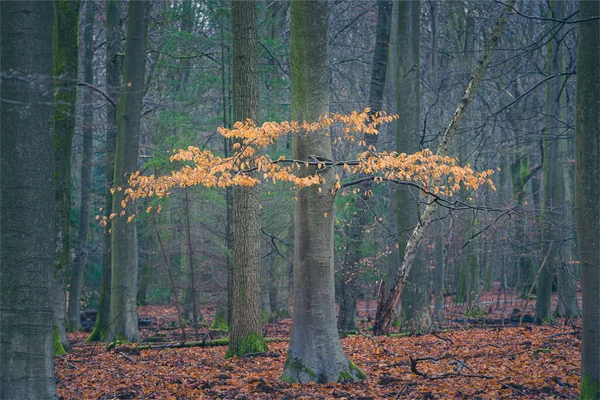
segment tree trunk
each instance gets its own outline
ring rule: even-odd
[[[281,380],[288,382],[326,382],[352,380],[364,377],[363,373],[350,362],[343,351],[337,331],[334,288],[334,196],[331,190],[334,174],[332,168],[318,173],[315,167],[299,169],[300,177],[321,173],[327,182],[319,193],[317,186],[298,189],[295,216],[294,275],[294,315],[287,358]],[[291,70],[292,82],[291,119],[299,121],[316,121],[320,116],[329,114],[328,87],[329,56],[328,33],[329,4],[326,0],[312,1],[292,0],[291,5]],[[300,134],[293,138],[293,151],[295,160],[306,160],[311,156],[318,156],[332,160],[331,140],[326,129],[308,136]]]
[[[67,331],[72,332],[81,329],[80,304],[84,270],[88,259],[88,236],[90,217],[92,174],[93,130],[93,94],[92,90],[86,90],[84,98],[84,109],[82,134],[83,138],[83,149],[81,163],[80,186],[80,207],[78,236],[77,240],[78,250],[73,265],[69,294],[69,301],[67,315]],[[83,61],[84,73],[84,82],[93,85],[93,59],[94,47],[93,34],[96,6],[93,0],[86,0],[86,7],[83,37],[84,57]]]
[[[120,45],[120,0],[107,0],[106,5],[106,80],[107,92],[113,99],[117,100],[120,91],[121,59],[119,55]],[[103,234],[102,273],[98,310],[94,329],[86,341],[90,342],[100,340],[107,332],[110,322],[111,276],[112,265],[111,260],[111,234],[108,227],[104,227]],[[112,204],[113,198],[111,190],[113,186],[116,142],[117,132],[117,109],[111,105],[107,103],[107,129],[106,133],[105,178],[104,214],[108,219],[112,212]]]
[[[561,88],[562,79],[557,77],[547,82],[546,112],[546,127],[544,135],[544,179],[542,214],[542,237],[543,241],[542,254],[548,252],[548,247],[552,246],[546,263],[540,274],[537,295],[535,318],[536,323],[550,322],[551,314],[551,295],[556,267],[560,262],[560,246],[552,245],[552,241],[558,239],[555,223],[559,222],[559,217],[564,208],[564,181],[559,156],[560,139],[559,123]],[[554,37],[548,44],[547,61],[548,65],[547,70],[549,74],[556,74],[561,72],[562,53],[562,47],[558,38]],[[550,14],[553,18],[562,19],[564,15],[564,2],[559,0],[549,2]]]
[[[112,269],[111,282],[111,303],[110,307],[111,323],[107,339],[124,338],[134,342],[139,340],[136,303],[138,258],[137,238],[135,221],[128,223],[126,215],[120,215],[123,208],[121,203],[124,198],[124,189],[128,186],[128,176],[138,169],[140,122],[144,87],[146,56],[146,47],[149,13],[149,1],[134,1],[129,4],[129,10],[123,76],[123,88],[117,109],[117,139],[116,143],[114,177],[113,211],[117,216],[112,221],[111,252]]]
[[[600,7],[598,1],[582,1],[578,18],[584,21],[579,24],[579,37],[577,48],[576,117],[576,157],[575,210],[580,258],[583,303],[581,361],[581,399],[600,399],[600,244],[599,240],[600,224],[600,88],[600,21],[596,18],[600,15]],[[593,16],[597,19],[590,21]]]
[[[75,127],[78,69],[78,53],[79,47],[78,36],[80,1],[56,1],[54,5],[55,18],[54,35],[54,76],[64,78],[55,80],[55,100],[54,121],[55,143],[55,176],[56,204],[55,229],[56,236],[54,262],[53,297],[54,320],[53,325],[53,341],[54,355],[58,357],[71,349],[66,334],[66,282],[70,257],[70,224],[69,220],[71,204],[71,167],[72,140]]]
[[[417,250],[425,230],[433,219],[437,206],[433,199],[429,199],[428,204],[423,213],[406,246],[403,259],[400,264],[397,275],[387,297],[385,287],[380,290],[381,296],[386,298],[379,299],[374,326],[374,334],[379,335],[388,331],[391,323],[395,307],[408,278],[408,274],[416,256]],[[462,98],[448,126],[445,131],[436,154],[443,157],[448,154],[450,145],[453,140],[459,125],[465,115],[466,111],[472,100],[485,71],[490,61],[493,50],[496,48],[514,4],[515,0],[508,0],[485,47],[481,58],[478,63]]]
[[[356,212],[351,219],[345,255],[345,269],[351,272],[355,279],[348,280],[342,276],[339,281],[342,292],[338,321],[338,329],[344,331],[356,330],[356,303],[358,295],[358,282],[356,278],[363,254],[362,249],[365,230],[369,215],[367,206],[355,206]],[[388,0],[378,0],[378,13],[376,31],[376,41],[371,74],[369,98],[368,103],[372,113],[382,111],[382,106],[386,80],[389,48],[392,7],[392,2]],[[355,203],[370,203],[367,193],[371,190],[372,181],[366,181],[359,185],[361,199],[356,199]],[[366,134],[364,138],[368,145],[377,145],[378,135]]]
[[[420,2],[408,1],[399,1],[398,6],[398,27],[397,54],[398,60],[397,81],[398,87],[396,94],[398,120],[396,138],[396,152],[409,154],[420,150],[420,43]],[[422,333],[430,327],[431,321],[428,308],[428,275],[423,252],[419,251],[412,265],[412,270],[408,276],[407,287],[402,296],[402,317],[403,325],[408,326],[411,331]],[[397,211],[398,251],[403,252],[410,237],[410,233],[417,224],[419,219],[419,205],[420,193],[416,190],[407,186],[397,187]]]
[[[55,254],[55,139],[53,131],[53,31],[54,11],[52,1],[27,2],[1,1],[0,8],[2,19],[0,30],[0,62],[2,97],[0,104],[0,168],[2,172],[0,187],[0,217],[2,225],[0,245],[0,324],[2,331],[0,337],[0,399],[56,399],[53,359],[52,327],[53,323],[52,296],[53,258]]]
[[[233,290],[230,341],[226,356],[241,355],[249,353],[266,351],[267,347],[263,339],[260,306],[260,232],[261,223],[260,200],[260,185],[249,187],[235,187],[234,192],[234,215]],[[235,121],[243,121],[249,118],[257,122],[259,93],[258,86],[258,47],[256,13],[256,1],[236,0],[232,4],[232,18],[234,38],[234,77],[233,81]]]

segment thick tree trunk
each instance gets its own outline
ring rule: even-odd
[[[301,177],[318,173],[323,174],[327,183],[319,190],[315,186],[297,190],[295,220],[294,271],[294,315],[289,350],[281,379],[290,382],[324,382],[354,380],[365,376],[348,359],[343,351],[337,331],[334,288],[334,196],[331,190],[334,172],[330,169],[319,172],[313,167],[299,170]],[[293,120],[316,121],[320,116],[329,114],[328,87],[329,56],[328,35],[329,4],[326,0],[308,1],[293,0],[291,4],[291,65],[292,87],[291,116]],[[306,160],[311,156],[318,156],[332,160],[331,140],[326,130],[306,136],[301,134],[293,138],[294,159]]]
[[[383,99],[385,88],[389,52],[392,6],[392,2],[388,0],[378,0],[378,13],[376,29],[376,41],[373,59],[373,67],[371,73],[370,88],[368,105],[374,113],[382,110]],[[368,207],[358,206],[350,222],[351,227],[349,231],[345,257],[344,256],[346,270],[353,271],[352,275],[356,276],[360,271],[356,271],[360,266],[365,229],[370,215],[367,211]],[[348,280],[341,276],[340,285],[342,292],[338,321],[338,329],[343,331],[356,330],[356,303],[358,295],[357,279]],[[359,185],[361,199],[356,199],[356,204],[369,204],[367,193],[371,190],[372,181],[366,181]],[[372,135],[366,134],[365,141],[370,145],[377,145],[378,135]]]
[[[54,32],[54,76],[64,78],[55,80],[55,102],[54,121],[55,143],[55,194],[56,202],[55,230],[56,236],[54,262],[53,297],[53,305],[54,315],[53,332],[54,356],[64,355],[65,350],[69,351],[70,347],[66,333],[66,322],[67,318],[66,284],[67,274],[70,257],[70,225],[69,220],[71,204],[71,167],[72,140],[75,127],[78,69],[78,53],[79,49],[78,36],[80,1],[65,1],[54,2],[55,21]]]
[[[121,59],[119,55],[120,45],[120,0],[107,0],[106,5],[106,80],[107,92],[113,99],[117,100],[120,91]],[[86,341],[90,342],[100,340],[106,335],[110,322],[111,276],[112,263],[111,258],[111,234],[108,227],[104,227],[103,239],[102,272],[98,310],[94,329]],[[108,219],[112,212],[112,193],[110,189],[113,187],[116,141],[117,133],[117,109],[107,103],[107,126],[106,137],[104,214]]]
[[[53,360],[52,328],[53,322],[52,298],[53,258],[55,254],[55,139],[52,127],[53,119],[53,28],[54,14],[53,3],[44,1],[32,2],[2,1],[0,5],[2,20],[0,28],[0,63],[2,98],[0,105],[0,168],[2,172],[0,184],[0,217],[2,227],[0,245],[0,324],[2,331],[0,337],[0,399],[56,399],[56,393]]]
[[[67,330],[73,332],[81,329],[80,304],[84,269],[88,259],[88,236],[90,217],[92,174],[93,128],[93,94],[92,90],[86,90],[84,98],[84,109],[82,135],[83,133],[83,149],[81,162],[80,185],[80,206],[78,236],[77,240],[78,250],[73,265],[69,294],[69,301],[67,315]],[[93,34],[96,6],[93,0],[86,0],[86,7],[83,37],[84,57],[83,61],[84,75],[84,82],[93,85],[93,59],[94,47]]]
[[[136,303],[138,262],[137,257],[137,237],[135,221],[128,223],[126,215],[120,216],[121,211],[124,211],[121,203],[124,198],[124,190],[128,184],[128,176],[137,170],[139,147],[141,108],[144,90],[146,55],[146,47],[149,13],[149,1],[135,1],[128,4],[129,8],[123,77],[123,88],[117,109],[117,138],[115,156],[113,204],[112,208],[117,217],[112,220],[111,255],[112,262],[110,315],[111,319],[108,336],[110,341],[120,337],[132,341],[139,341]]]
[[[226,355],[231,356],[263,351],[267,349],[262,333],[260,302],[260,232],[261,223],[260,200],[260,186],[256,185],[252,187],[235,187],[234,192],[234,212],[233,291],[229,346]],[[248,118],[257,122],[259,93],[258,86],[258,47],[256,13],[256,1],[236,0],[232,4],[232,18],[234,34],[234,81],[233,79],[235,121],[243,121]]]
[[[393,313],[402,291],[407,281],[410,269],[416,256],[417,250],[425,230],[433,219],[438,205],[433,199],[429,199],[429,204],[424,211],[408,242],[393,285],[387,297],[385,287],[380,290],[380,295],[386,299],[379,299],[374,327],[374,334],[379,335],[388,331],[393,317]],[[442,156],[448,155],[450,145],[454,138],[459,125],[465,115],[466,111],[472,100],[479,84],[491,59],[492,52],[496,48],[514,4],[515,0],[508,0],[485,47],[481,58],[478,63],[462,98],[448,126],[445,131],[436,154]]]
[[[579,38],[577,46],[576,121],[576,155],[575,210],[580,258],[583,304],[581,362],[581,399],[600,399],[600,242],[599,238],[600,226],[600,66],[600,22],[597,18],[600,14],[600,7],[598,1],[582,1],[578,18],[584,21],[579,24]],[[597,19],[590,21],[593,16]]]

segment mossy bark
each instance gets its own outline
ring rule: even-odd
[[[77,92],[76,82],[78,75],[78,53],[79,49],[78,36],[80,1],[71,1],[63,0],[54,2],[55,23],[54,28],[53,63],[54,76],[63,78],[55,80],[55,99],[54,122],[55,146],[55,243],[53,289],[53,308],[54,312],[53,323],[59,336],[62,349],[58,348],[54,355],[71,349],[66,334],[66,284],[70,254],[70,223],[69,219],[71,206],[71,167],[72,139],[74,135]]]
[[[55,138],[53,130],[54,101],[53,58],[53,27],[54,15],[53,2],[39,1],[31,2],[1,1],[0,6],[1,21],[0,28],[0,62],[2,98],[0,105],[0,169],[2,173],[0,183],[0,218],[2,226],[0,245],[0,370],[0,399],[56,399],[56,392],[53,361],[53,317],[51,284],[53,273],[56,237],[55,232]]]
[[[319,172],[313,167],[299,169],[300,176],[323,174],[327,183],[321,188],[311,187],[298,190],[295,215],[294,274],[294,313],[288,357],[282,376],[283,380],[305,383],[310,381],[323,382],[336,382],[341,372],[346,372],[357,380],[358,374],[350,369],[350,363],[341,346],[336,324],[334,285],[334,196],[331,190],[334,174],[331,169]],[[329,114],[329,92],[328,88],[329,56],[328,34],[329,4],[326,0],[312,1],[292,0],[291,5],[291,70],[292,82],[291,119],[301,121],[316,121],[320,116]],[[296,160],[308,160],[310,155],[332,160],[331,140],[326,129],[309,135],[299,134],[293,138],[293,153]],[[303,368],[293,368],[296,361],[302,364]],[[308,374],[309,368],[315,374]]]
[[[124,190],[128,185],[127,179],[137,168],[139,149],[140,123],[144,87],[146,56],[146,48],[149,14],[149,1],[136,1],[129,4],[129,8],[123,76],[124,85],[117,109],[117,138],[115,154],[114,185],[115,191],[113,197],[112,210],[118,216],[112,220],[111,253],[112,268],[111,281],[111,300],[110,309],[111,323],[108,334],[108,340],[111,341],[120,336],[134,342],[139,340],[136,302],[138,265],[137,260],[137,236],[135,220],[128,224],[126,215],[120,217],[121,211],[132,212],[131,210],[124,210],[121,203],[124,199]]]
[[[576,113],[575,209],[580,259],[583,305],[581,359],[581,374],[582,378],[580,395],[582,399],[600,399],[600,236],[600,166],[600,62],[600,23],[599,19],[589,20],[600,15],[600,4],[596,1],[582,1],[578,17],[583,21],[579,25],[579,37],[577,48]]]

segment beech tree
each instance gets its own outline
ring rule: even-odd
[[[51,286],[55,251],[55,139],[53,129],[53,31],[54,15],[53,2],[17,2],[7,1],[0,3],[1,22],[0,27],[0,67],[2,91],[0,106],[1,141],[0,152],[1,167],[0,202],[1,233],[0,250],[0,323],[2,331],[0,338],[0,399],[55,399],[56,394],[53,359],[52,334],[53,318]]]
[[[117,108],[117,133],[113,188],[112,215],[119,215],[123,210],[124,189],[130,174],[136,171],[139,151],[140,123],[145,75],[147,30],[148,31],[149,1],[134,1],[129,4],[123,75],[123,87]],[[112,263],[110,317],[112,324],[109,329],[108,339],[123,338],[132,341],[139,341],[136,303],[138,263],[137,254],[137,236],[135,223],[130,223],[124,218],[115,218],[111,227],[111,257]]]
[[[577,45],[576,119],[576,165],[575,208],[581,268],[581,278],[583,305],[581,359],[581,386],[580,399],[600,399],[600,245],[599,241],[600,223],[600,89],[600,22],[600,7],[598,1],[581,1],[579,16],[579,37]]]

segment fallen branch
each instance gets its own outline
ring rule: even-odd
[[[176,343],[160,345],[145,345],[134,347],[138,350],[156,350],[176,348],[204,347],[214,347],[225,346],[229,345],[229,341],[228,337],[223,339],[205,340],[199,341],[195,341],[180,343]],[[265,338],[265,343],[271,343],[288,342],[290,339],[276,338]]]
[[[436,380],[448,378],[461,377],[469,377],[485,379],[494,379],[493,376],[478,374],[463,374],[459,372],[442,374],[432,375],[422,372],[417,369],[417,361],[433,360],[437,359],[433,357],[429,357],[414,359],[411,357],[409,357],[411,365],[411,370],[415,375],[421,376],[430,380]]]

